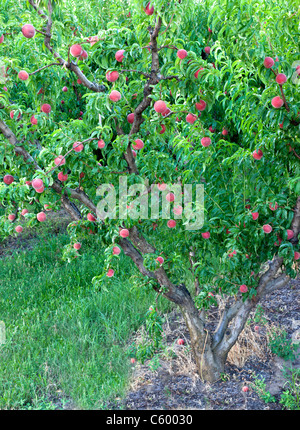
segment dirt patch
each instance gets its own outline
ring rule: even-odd
[[[293,280],[287,287],[268,296],[260,303],[259,313],[253,313],[238,342],[229,355],[224,374],[220,380],[213,384],[203,383],[197,373],[192,359],[188,333],[181,315],[176,310],[166,316],[164,327],[167,350],[176,354],[176,358],[171,358],[171,354],[160,355],[155,370],[151,361],[147,361],[144,365],[134,363],[130,389],[126,397],[123,401],[110,402],[108,409],[142,410],[146,409],[177,410],[208,409],[219,410],[281,410],[282,406],[279,402],[282,393],[286,388],[286,380],[283,376],[282,369],[287,368],[300,368],[300,355],[293,361],[286,361],[273,354],[268,347],[268,340],[272,327],[279,327],[287,332],[289,339],[298,340],[300,323],[299,312],[300,305],[299,300],[300,280]],[[265,403],[251,387],[256,377],[263,378],[267,390],[275,397],[276,401],[271,403]],[[176,342],[179,337],[185,339],[185,345],[179,346]],[[241,388],[247,384],[249,391],[245,393]],[[216,318],[214,309],[210,318]]]

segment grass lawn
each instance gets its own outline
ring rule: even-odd
[[[117,397],[124,395],[130,374],[130,360],[126,353],[130,337],[141,324],[147,311],[155,296],[142,289],[134,288],[130,274],[136,273],[130,262],[125,256],[121,256],[119,269],[109,284],[108,291],[95,291],[91,281],[93,277],[101,272],[103,261],[100,245],[94,237],[82,242],[81,257],[69,264],[61,261],[61,248],[70,241],[64,232],[52,237],[46,229],[40,236],[32,250],[19,251],[0,259],[0,320],[4,321],[6,329],[6,343],[0,346],[0,409],[51,409],[58,398],[64,402],[71,399],[74,407],[88,409],[105,408],[106,402]]]

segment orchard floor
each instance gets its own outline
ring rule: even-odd
[[[159,362],[155,361],[148,361],[143,365],[134,363],[130,390],[124,400],[120,400],[108,405],[108,409],[147,410],[174,410],[178,409],[187,410],[283,410],[283,406],[279,403],[283,391],[288,389],[287,379],[283,377],[282,369],[300,369],[300,359],[299,348],[295,361],[285,360],[271,353],[268,344],[268,334],[273,327],[279,327],[287,332],[289,338],[295,342],[300,341],[300,303],[299,299],[300,279],[290,281],[289,286],[268,296],[262,303],[258,313],[254,314],[244,331],[242,341],[238,343],[230,356],[222,379],[213,384],[202,383],[196,372],[191,357],[189,345],[189,335],[186,329],[182,318],[176,311],[172,311],[166,318],[165,327],[167,349],[174,351],[177,357],[170,359],[166,353],[159,358]],[[263,381],[266,385],[265,389],[275,398],[275,402],[265,403],[253,388],[256,377]],[[178,338],[185,338],[185,346],[179,346],[176,342]],[[249,386],[249,390],[246,394],[241,390],[244,385]],[[255,324],[259,326],[258,334],[254,329]],[[209,317],[214,318],[214,310]]]
[[[300,279],[291,281],[287,287],[268,296],[263,300],[244,330],[243,335],[231,353],[223,375],[220,380],[213,384],[206,384],[201,381],[197,373],[191,357],[189,334],[186,329],[181,315],[175,310],[165,316],[164,331],[164,349],[150,360],[146,361],[143,365],[139,363],[133,364],[131,377],[126,397],[107,402],[104,409],[115,410],[121,409],[134,410],[269,410],[280,410],[284,407],[279,403],[283,392],[288,389],[287,379],[283,375],[282,369],[300,369],[300,362],[299,347],[297,358],[293,361],[286,361],[272,353],[268,345],[271,330],[275,327],[286,331],[288,338],[295,342],[300,341],[300,303],[299,299]],[[9,238],[0,248],[0,258],[13,253],[17,250],[24,249],[28,250],[33,249],[39,239],[38,231],[21,237]],[[255,388],[255,382],[257,378],[266,384],[266,390],[275,398],[275,402],[266,403],[258,394]],[[67,402],[61,402],[60,398],[49,399],[56,409],[81,409],[70,397]],[[65,212],[51,215],[57,223],[56,234],[64,230],[69,221]],[[209,314],[208,325],[217,320],[218,309],[212,309]],[[131,340],[137,340],[141,339],[142,328]],[[182,347],[176,343],[179,338],[185,339],[185,343]],[[247,384],[249,391],[244,393],[241,388]],[[254,330],[254,326],[260,327],[258,332]]]

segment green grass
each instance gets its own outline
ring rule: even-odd
[[[71,399],[78,408],[90,409],[105,408],[108,401],[124,395],[130,373],[130,361],[126,354],[128,343],[132,334],[142,323],[149,306],[153,301],[155,296],[141,288],[134,288],[131,276],[135,270],[129,260],[123,255],[120,260],[119,269],[108,285],[108,292],[95,291],[91,281],[93,277],[101,272],[103,261],[101,248],[95,237],[82,242],[81,257],[69,264],[61,261],[61,248],[70,241],[65,233],[52,238],[47,231],[46,236],[42,235],[33,250],[19,252],[0,260],[0,320],[4,321],[6,328],[6,343],[0,346],[0,409],[51,408],[51,399],[55,402],[55,398]]]

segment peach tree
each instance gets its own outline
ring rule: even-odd
[[[300,207],[300,149],[299,140],[300,111],[299,11],[292,1],[280,2],[280,8],[274,8],[272,0],[266,0],[263,6],[255,1],[224,0],[196,2],[189,0],[73,1],[29,0],[20,2],[7,1],[0,13],[0,200],[3,209],[0,224],[1,238],[22,234],[22,229],[46,221],[49,210],[65,209],[72,219],[69,225],[70,243],[63,251],[62,258],[71,261],[85,251],[80,242],[87,235],[92,234],[99,238],[106,261],[93,282],[101,295],[101,288],[113,288],[112,277],[118,277],[120,252],[131,258],[137,269],[136,284],[146,285],[178,306],[189,330],[192,351],[200,377],[208,382],[217,380],[224,368],[228,353],[236,342],[251,312],[264,296],[284,286],[296,275],[299,257]],[[189,213],[179,199],[186,185],[194,187],[198,184],[203,188],[203,204],[200,208],[191,199]],[[147,191],[126,196],[126,216],[120,216],[122,192],[120,178],[126,179],[127,187]],[[113,206],[114,216],[107,216],[98,209],[113,188],[117,197]],[[151,218],[150,199],[140,201],[155,191],[160,206],[158,218]],[[207,313],[212,306],[219,308],[219,322],[207,324]],[[203,210],[204,216],[200,228],[188,229],[186,225]],[[166,201],[170,210],[168,218],[162,217],[162,206]]]

